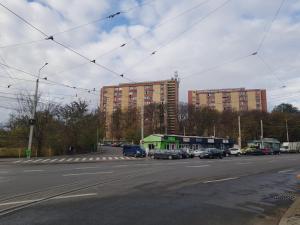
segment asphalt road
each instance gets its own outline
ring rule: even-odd
[[[139,225],[178,225],[193,224],[214,225],[246,225],[277,224],[280,217],[293,201],[299,188],[299,181],[296,177],[300,171],[300,155],[265,156],[233,157],[218,160],[201,160],[197,158],[182,160],[163,160],[113,161],[89,163],[45,164],[0,164],[0,225],[57,224],[72,225],[76,224]]]

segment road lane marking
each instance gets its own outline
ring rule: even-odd
[[[46,159],[40,162],[42,162],[43,163],[49,161],[51,159]]]
[[[108,157],[109,160],[112,160],[112,157]]]
[[[41,161],[43,159],[38,159],[33,162],[35,163]]]
[[[52,162],[50,163],[57,161],[59,159],[53,159],[49,161]]]
[[[118,168],[119,167],[128,167],[128,165],[124,165],[126,164],[122,165],[117,165],[113,166]]]
[[[123,160],[124,160],[124,157],[118,157]]]
[[[23,161],[21,160],[17,160],[19,161],[15,161],[14,163],[19,163]]]
[[[98,161],[101,159],[98,157],[95,159]]]
[[[64,158],[63,158],[58,161],[61,162],[62,162],[66,159]]]
[[[98,167],[77,167],[79,168],[74,168],[78,170],[84,169],[88,169],[98,168],[100,167]]]
[[[295,170],[291,169],[288,169],[284,170],[278,171],[278,173],[282,173],[293,172]]]
[[[51,199],[61,199],[72,198],[81,197],[90,196],[94,196],[98,194],[96,193],[87,193],[85,194],[79,194],[73,195],[59,196],[54,197]]]
[[[69,162],[73,160],[73,159],[74,158],[70,158],[65,161]]]
[[[27,160],[25,161],[23,162],[25,163],[32,162],[34,160]]]
[[[208,167],[211,165],[190,165],[192,166],[187,166],[185,167],[192,168],[199,168],[204,167]]]
[[[228,177],[230,178],[226,178],[213,180],[204,181],[203,183],[205,184],[208,183],[212,183],[225,181],[238,179],[240,177]]]
[[[118,160],[120,158],[117,157],[115,157],[113,158]]]
[[[102,160],[106,160],[107,158],[106,157],[102,157]]]
[[[23,170],[23,172],[41,172],[45,170],[41,170],[37,169],[38,170]]]
[[[76,198],[80,197],[93,196],[97,195],[97,193],[88,193],[84,194],[68,195],[62,196],[58,196],[48,199],[50,200],[59,199]],[[38,198],[40,199],[34,199],[19,201],[10,202],[0,203],[0,206],[14,205],[30,203],[36,202],[44,200],[43,198]]]
[[[89,158],[90,161],[94,160],[93,159],[93,157]]]
[[[252,164],[252,162],[242,162],[238,163],[235,164],[239,165],[245,165]]]
[[[84,161],[88,158],[82,158],[82,161]]]
[[[61,176],[75,176],[90,175],[105,174],[110,174],[114,172],[112,171],[107,171],[105,172],[96,172],[84,173],[80,173],[74,174],[76,173],[70,174],[64,174]]]

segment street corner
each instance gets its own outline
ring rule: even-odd
[[[298,196],[295,201],[286,212],[281,219],[279,223],[279,225],[300,225],[300,196]],[[300,175],[298,173],[297,178],[300,179]]]

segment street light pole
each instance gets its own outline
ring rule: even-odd
[[[241,150],[241,127],[240,114],[238,117],[238,133],[239,131],[238,142],[239,147]]]
[[[286,124],[286,132],[287,142],[289,142],[289,138],[288,125],[287,119],[285,120]]]
[[[35,121],[35,117],[37,104],[38,90],[40,76],[41,70],[48,64],[47,62],[39,69],[38,73],[38,77],[36,81],[35,92],[34,98],[34,102],[33,106],[32,113],[30,121],[30,129],[28,145],[28,150],[31,151],[32,145],[33,133]],[[29,153],[28,158],[30,158],[30,154]]]

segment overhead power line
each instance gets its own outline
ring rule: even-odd
[[[153,50],[149,53],[148,53],[146,57],[139,61],[134,64],[127,69],[126,68],[126,72],[130,71],[131,70],[140,64],[145,61],[152,56],[157,54],[160,50],[170,45],[171,44],[187,32],[195,26],[199,24],[199,23],[203,21],[210,16],[215,13],[219,10],[226,6],[231,0],[227,0],[209,12],[198,20],[193,23],[185,29],[170,40],[164,41],[166,42],[161,43],[159,47]],[[125,72],[124,74],[126,74]]]
[[[286,0],[282,0],[272,19],[270,25],[266,31],[265,31],[263,36],[260,42],[259,43],[257,50],[258,53],[262,47],[264,43],[266,38],[270,31],[273,23],[276,19],[279,14],[280,11],[283,5]]]
[[[125,79],[131,81],[133,81],[128,78],[124,77],[124,74],[120,74],[98,63],[95,59],[91,59],[68,46],[62,43],[55,40],[54,37],[47,34],[37,27],[32,24],[22,17],[1,3],[0,2],[0,6],[4,7],[6,9],[21,20],[32,28],[37,31],[42,35],[44,36],[46,40],[50,40],[59,45],[70,51],[84,59],[92,63],[93,63],[99,67],[106,70],[111,73],[117,76]]]

